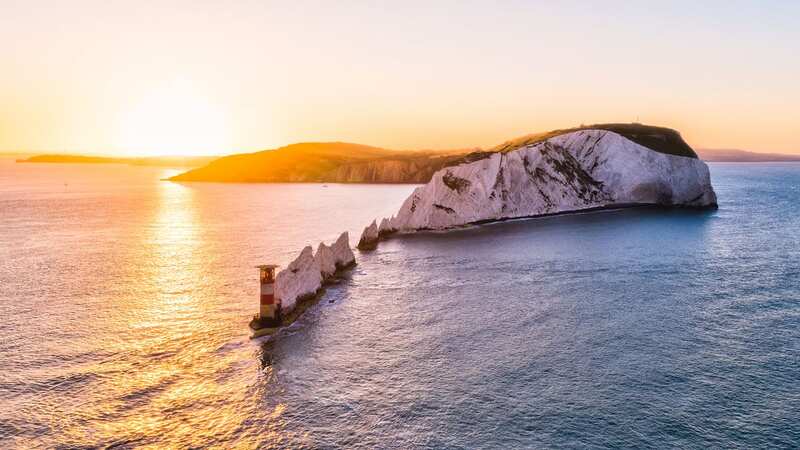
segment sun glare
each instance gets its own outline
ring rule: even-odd
[[[231,145],[226,114],[206,97],[186,84],[174,83],[162,88],[156,89],[138,98],[129,110],[125,111],[119,121],[118,146],[128,154],[140,156],[167,155],[203,155],[224,153]]]

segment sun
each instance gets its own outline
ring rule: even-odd
[[[227,115],[206,96],[189,84],[175,82],[150,91],[133,100],[131,107],[124,111],[119,120],[118,145],[125,153],[140,156],[171,155],[207,155],[224,153],[231,145]]]

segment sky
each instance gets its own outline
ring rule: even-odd
[[[527,133],[600,122],[640,122],[676,128],[694,148],[732,148],[800,154],[800,82],[800,1],[621,2],[521,1],[238,1],[0,0],[0,151],[62,152],[121,155],[225,154],[311,141],[346,141],[399,149],[433,149],[487,147]]]

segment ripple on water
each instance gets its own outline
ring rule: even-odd
[[[112,167],[99,174],[86,168],[24,167],[10,177],[28,188],[0,191],[0,260],[0,297],[15,300],[0,303],[0,368],[0,447],[211,447],[274,448],[791,447],[800,439],[800,363],[799,208],[792,190],[800,184],[800,165],[712,165],[721,210],[706,213],[639,210],[511,222],[441,233],[399,236],[382,244],[376,252],[358,254],[359,265],[302,318],[272,339],[248,340],[247,322],[257,304],[256,263],[286,263],[302,245],[336,237],[345,228],[354,236],[375,216],[390,214],[414,186],[217,185],[160,183],[161,173],[150,168]],[[48,190],[29,174],[36,170],[54,170],[49,176],[88,186],[79,198]]]

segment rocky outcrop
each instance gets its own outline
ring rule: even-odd
[[[335,257],[331,248],[323,243],[320,243],[314,256],[316,262],[320,269],[323,282],[329,280],[335,276],[336,270],[336,264]]]
[[[332,247],[320,242],[315,255],[311,246],[306,246],[297,258],[290,263],[286,268],[277,274],[275,282],[275,295],[280,301],[283,314],[291,313],[299,303],[317,295],[325,284],[335,282],[337,273],[354,265],[355,257],[349,246],[349,233],[343,232]]]
[[[620,134],[604,129],[585,129],[554,136],[545,140],[512,148],[506,152],[489,153],[474,161],[443,169],[435,174],[430,182],[414,191],[384,228],[401,231],[428,229],[444,229],[475,223],[591,209],[639,205],[655,205],[689,207],[716,207],[716,196],[712,187],[707,164],[695,157],[689,146],[683,157],[646,147]],[[375,233],[365,231],[361,239],[371,243]],[[637,136],[641,142],[658,142],[657,138]]]
[[[334,256],[334,260],[337,270],[342,270],[350,267],[355,264],[355,257],[349,243],[349,233],[344,231],[332,246],[331,249]]]
[[[379,229],[375,220],[370,225],[365,228],[360,238],[357,248],[360,250],[370,250],[374,249],[377,245],[379,238]]]
[[[298,300],[304,297],[315,295],[322,285],[322,274],[318,263],[313,256],[313,250],[311,246],[306,246],[297,258],[289,264],[287,268],[279,272],[276,277],[275,284],[275,292],[276,296],[281,302],[281,306],[284,311],[291,311],[295,306]]]
[[[387,237],[397,231],[392,227],[391,223],[394,218],[393,217],[389,219],[386,218],[382,219],[378,227],[378,237],[383,238]]]

